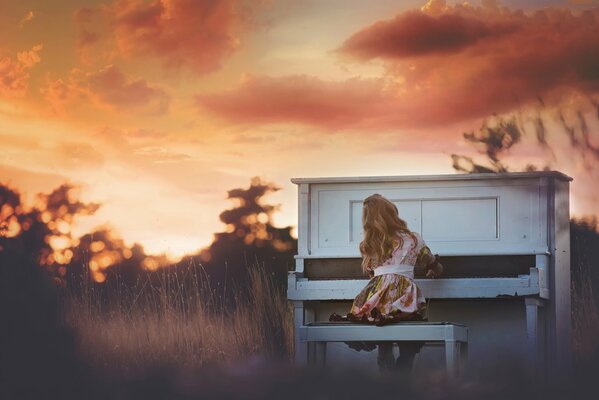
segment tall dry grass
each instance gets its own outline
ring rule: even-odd
[[[108,295],[103,294],[98,286],[89,284],[89,280],[83,279],[81,289],[64,297],[64,321],[77,332],[79,350],[92,366],[106,373],[124,373],[137,371],[156,366],[171,368],[198,368],[212,365],[227,366],[253,356],[266,359],[289,360],[293,352],[293,326],[292,311],[284,293],[277,286],[270,276],[257,266],[252,266],[248,268],[249,278],[249,296],[235,296],[234,307],[224,307],[222,300],[216,297],[204,278],[198,274],[196,268],[191,268],[185,273],[164,269],[154,279],[148,278],[129,287],[116,278]]]
[[[584,366],[593,361],[598,362],[599,350],[599,342],[596,338],[599,334],[599,310],[597,306],[597,281],[591,274],[597,275],[598,261],[597,256],[599,240],[599,233],[595,222],[582,221],[576,221],[572,226],[571,250],[572,252],[571,275],[572,339],[572,351],[575,365]]]
[[[253,265],[248,267],[249,279],[249,297],[235,297],[234,309],[227,309],[209,286],[207,277],[197,273],[198,268],[190,268],[187,272],[165,269],[152,278],[148,277],[132,286],[120,281],[118,276],[114,279],[108,296],[102,293],[99,286],[90,284],[88,279],[83,279],[79,290],[66,296],[63,309],[66,322],[77,332],[79,351],[92,366],[109,373],[131,372],[158,365],[168,367],[192,369],[215,365],[223,366],[234,365],[253,356],[267,359],[292,360],[294,327],[291,307],[284,294],[261,267]],[[572,250],[578,252],[577,263],[573,263],[572,299],[573,353],[575,364],[584,365],[598,354],[599,312],[596,305],[591,276],[593,261],[584,255],[586,251],[576,244]]]

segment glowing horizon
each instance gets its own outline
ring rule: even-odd
[[[548,165],[573,177],[571,207],[573,216],[599,215],[596,158],[572,157],[573,148],[555,112],[562,109],[570,127],[578,127],[577,111],[588,117],[589,148],[599,147],[599,124],[593,102],[599,102],[596,74],[598,46],[591,38],[599,36],[599,9],[590,2],[477,2],[471,5],[441,1],[327,1],[259,1],[248,4],[235,0],[224,0],[212,4],[179,0],[60,1],[55,4],[34,0],[7,5],[0,19],[0,181],[25,194],[26,205],[31,205],[34,193],[47,192],[68,181],[82,186],[81,200],[103,203],[95,216],[80,218],[74,232],[82,234],[106,224],[129,245],[138,242],[149,255],[165,255],[173,261],[210,245],[214,233],[225,230],[218,213],[235,205],[225,199],[229,189],[248,187],[253,175],[282,188],[264,198],[265,203],[282,205],[273,215],[274,226],[297,226],[297,187],[289,181],[294,177],[401,175],[454,173],[449,154],[478,155],[463,138],[463,132],[476,131],[490,115],[518,115],[529,133],[505,158],[509,166]],[[548,146],[538,145],[534,117],[543,112]],[[434,40],[437,34],[449,40]]]

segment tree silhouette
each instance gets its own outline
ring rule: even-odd
[[[247,287],[248,269],[254,267],[263,268],[283,290],[286,286],[287,272],[294,263],[293,255],[297,252],[297,240],[291,236],[292,226],[279,228],[272,225],[272,213],[280,208],[280,204],[274,205],[263,204],[261,200],[265,195],[280,190],[275,184],[264,182],[258,176],[251,178],[251,184],[247,189],[237,188],[228,191],[227,199],[236,201],[238,205],[221,213],[218,218],[227,225],[224,232],[215,233],[213,243],[199,253],[199,262],[205,265],[210,277],[211,282],[220,296],[227,301],[236,296],[244,295],[243,290]]]
[[[76,244],[76,239],[72,236],[71,227],[75,217],[82,215],[91,215],[99,208],[99,204],[93,203],[83,204],[72,194],[76,187],[70,184],[64,184],[47,195],[38,195],[36,206],[26,210],[17,191],[12,189],[5,185],[0,184],[0,251],[15,254],[19,253],[24,254],[34,263],[44,266],[46,271],[53,275],[57,282],[62,282],[66,272],[66,267],[74,255],[73,248]]]
[[[453,168],[458,171],[472,173],[508,172],[508,167],[500,160],[502,156],[508,152],[511,147],[520,142],[522,134],[515,117],[508,118],[496,117],[492,123],[485,119],[482,126],[478,132],[467,132],[463,134],[464,139],[469,143],[476,147],[481,153],[485,154],[489,166],[485,166],[477,163],[470,157],[455,154],[451,154]]]
[[[547,118],[552,116],[554,121],[562,128],[557,133],[565,134],[568,139],[572,151],[582,159],[584,168],[588,171],[595,169],[599,160],[599,146],[594,145],[591,140],[591,132],[587,118],[580,108],[569,113],[563,108],[548,110],[543,100],[539,97],[539,104],[533,111],[532,122],[536,143],[548,156],[549,161],[543,166],[538,166],[530,163],[520,168],[514,168],[507,165],[503,159],[508,155],[511,148],[521,143],[526,131],[524,126],[515,115],[500,116],[494,115],[490,120],[486,118],[477,132],[466,132],[462,134],[466,142],[474,146],[484,157],[482,163],[477,162],[471,157],[451,153],[452,165],[456,171],[470,173],[497,173],[521,170],[527,171],[544,170],[550,170],[552,161],[558,161],[554,150],[548,141]],[[591,99],[589,103],[595,110],[594,116],[595,122],[599,122],[599,103]],[[566,114],[572,115],[567,119]]]
[[[238,188],[227,191],[227,199],[238,202],[235,207],[223,211],[219,216],[226,227],[224,232],[216,233],[212,244],[194,255],[190,255],[174,266],[164,257],[146,255],[139,243],[129,247],[108,228],[101,227],[80,237],[74,237],[71,230],[74,222],[80,215],[91,215],[99,209],[100,204],[79,202],[76,185],[64,184],[48,194],[39,194],[33,207],[25,209],[18,191],[0,183],[0,250],[4,257],[18,258],[25,255],[50,274],[58,284],[76,287],[81,280],[91,278],[96,282],[101,283],[117,275],[122,282],[131,283],[159,268],[169,266],[175,269],[203,268],[202,274],[225,302],[247,294],[248,268],[261,268],[283,291],[286,287],[287,270],[291,268],[297,248],[297,240],[291,236],[292,226],[279,228],[272,225],[272,214],[281,206],[265,204],[261,200],[265,195],[280,190],[275,184],[262,182],[259,177],[253,177],[249,188]]]
[[[77,218],[84,215],[93,215],[101,205],[97,203],[82,203],[77,196],[78,187],[66,182],[48,194],[38,194],[35,205],[27,210],[22,203],[20,193],[6,185],[0,184],[0,250],[4,257],[19,259],[25,257],[51,275],[55,282],[60,285],[80,279],[82,270],[90,267],[92,279],[99,282],[104,281],[106,270],[116,264],[122,264],[130,270],[134,266],[138,269],[143,265],[143,261],[147,259],[139,245],[129,248],[118,238],[105,229],[100,229],[80,237],[72,236],[72,226]]]

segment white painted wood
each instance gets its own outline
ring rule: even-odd
[[[532,377],[539,378],[544,367],[541,356],[545,345],[541,331],[543,329],[540,310],[545,307],[546,300],[536,297],[530,296],[525,298],[527,326],[527,336],[529,356],[528,359],[528,364],[529,372]]]
[[[549,255],[551,254],[546,246],[541,248],[531,248],[518,251],[516,250],[512,251],[508,249],[481,249],[477,251],[466,248],[462,249],[448,250],[441,255],[448,256],[472,256],[476,255],[483,256],[519,255]],[[294,259],[329,259],[338,258],[342,259],[355,258],[359,258],[355,255],[349,254],[323,254],[321,255],[318,254],[314,255],[310,255],[304,256],[294,255]]]
[[[363,324],[336,324],[308,325],[300,327],[299,332],[300,341],[313,342],[321,341],[332,342],[359,341],[367,339],[374,341],[437,341],[456,340],[462,342],[468,340],[468,328],[462,325],[453,323],[433,322],[402,322],[402,323],[379,326]]]
[[[445,256],[535,255],[535,265],[531,265],[530,273],[514,278],[416,279],[426,298],[476,300],[509,296],[526,297],[526,327],[531,360],[543,377],[550,371],[553,377],[571,366],[570,342],[571,332],[570,316],[569,213],[569,177],[557,171],[542,171],[526,173],[356,177],[295,178],[291,181],[298,184],[298,253],[296,257],[296,270],[289,275],[288,298],[305,307],[296,307],[296,348],[307,354],[308,347],[301,347],[300,333],[306,335],[300,322],[315,321],[315,300],[353,300],[366,283],[367,279],[349,280],[309,280],[303,276],[305,259],[360,258],[358,245],[362,238],[361,216],[363,199],[374,193],[380,193],[394,202],[411,229],[421,233],[433,252]],[[335,333],[340,338],[341,333],[354,335],[355,340],[375,340],[383,327],[370,327],[378,330],[361,331],[340,326],[343,330]],[[467,353],[467,343],[450,345],[449,353]],[[481,321],[487,321],[484,311],[486,302],[478,300],[481,308]],[[322,345],[317,356],[315,347],[311,348],[313,360],[322,358]],[[452,355],[453,370],[461,367]]]
[[[540,188],[538,180],[519,180],[517,185],[510,181],[482,181],[475,187],[470,180],[465,187],[465,181],[435,182],[408,182],[386,183],[384,188],[381,183],[339,184],[315,184],[311,186],[309,243],[311,256],[360,257],[358,244],[363,238],[361,223],[362,200],[373,193],[380,193],[395,203],[411,229],[420,233],[434,252],[447,255],[458,253],[472,253],[474,248],[481,254],[543,254],[549,251],[542,227],[546,226],[547,206],[539,202]]]
[[[495,298],[499,296],[521,296],[538,294],[539,290],[536,269],[532,268],[531,275],[522,275],[516,278],[465,278],[443,279],[415,279],[416,284],[420,287],[426,298]],[[349,300],[354,299],[367,283],[368,279],[326,280],[311,280],[304,278],[296,279],[294,286],[289,286],[287,295],[290,300]]]
[[[344,183],[367,182],[386,182],[409,181],[419,181],[423,182],[441,180],[445,181],[460,180],[472,180],[476,181],[481,180],[502,180],[504,179],[515,180],[531,178],[541,178],[545,177],[571,181],[573,179],[558,171],[534,171],[532,172],[489,173],[467,174],[451,174],[429,175],[405,175],[383,176],[365,176],[343,177],[317,177],[295,178],[290,179],[294,184],[309,183]]]
[[[527,300],[526,304],[527,326],[527,336],[529,353],[530,369],[532,370],[536,369],[537,364],[538,350],[537,346],[538,326],[538,308],[536,304],[530,304]]]
[[[307,365],[315,365],[316,363],[316,342],[305,342],[306,347],[307,351],[306,360],[307,358]]]
[[[451,339],[445,341],[446,372],[449,379],[457,377],[460,369],[459,364],[459,353],[460,355],[459,346],[459,342],[455,340]]]
[[[306,343],[301,341],[299,335],[296,334],[294,338],[294,359],[297,364],[307,364],[308,362],[307,358],[309,353]],[[294,328],[295,332],[299,332],[300,328],[305,324],[304,319],[304,301],[293,301],[294,311]]]
[[[343,325],[328,324],[304,326],[300,327],[298,334],[300,341],[308,343],[308,364],[324,366],[326,361],[326,342],[342,342],[367,340],[376,341],[408,341],[443,342],[445,346],[446,370],[449,378],[457,378],[461,370],[461,366],[465,361],[467,354],[468,328],[458,324],[442,323],[407,322],[403,323],[381,326],[353,324]],[[465,345],[464,350],[461,349],[461,345]]]
[[[539,294],[541,298],[547,299],[550,297],[549,278],[548,279],[549,273],[548,269],[549,261],[549,255],[537,254],[535,257],[535,263],[538,270],[539,276]]]
[[[308,355],[307,356],[308,361],[308,365],[314,366],[318,366],[323,367],[326,363],[326,342],[310,341],[306,342]]]
[[[422,228],[421,232],[428,242],[455,241],[465,241],[498,240],[498,197],[486,198],[421,200],[422,214]]]
[[[310,254],[309,243],[309,230],[310,226],[309,223],[311,211],[310,208],[310,185],[306,184],[300,184],[298,187],[298,256],[305,256]],[[303,273],[303,261],[296,260],[296,272]]]
[[[316,345],[316,361],[317,365],[324,366],[326,363],[326,342],[322,341],[320,341],[315,343]]]
[[[295,271],[291,271],[298,277],[304,276],[303,275],[304,271],[305,259],[306,258],[296,257],[295,256],[295,260],[296,266]]]
[[[570,267],[570,236],[569,213],[569,181],[553,181],[553,186],[549,186],[554,195],[550,197],[550,220],[553,225],[550,238],[550,248],[555,256],[551,258],[550,271],[550,289],[552,296],[548,309],[550,326],[548,334],[551,354],[550,370],[552,375],[571,373],[572,366],[571,351],[571,334],[572,324],[571,320]]]

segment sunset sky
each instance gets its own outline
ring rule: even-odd
[[[235,205],[225,199],[229,189],[249,186],[252,175],[283,188],[265,199],[269,204],[282,204],[273,221],[278,226],[297,225],[297,187],[289,181],[293,177],[437,174],[452,173],[450,153],[481,157],[461,138],[464,132],[476,130],[490,115],[517,115],[526,133],[523,143],[513,148],[507,160],[516,169],[528,164],[546,165],[572,176],[572,212],[576,215],[599,214],[598,178],[599,136],[599,1],[474,1],[470,2],[358,0],[149,0],[96,0],[18,1],[0,0],[0,181],[26,194],[25,203],[32,205],[34,193],[47,192],[68,181],[82,185],[81,199],[103,203],[96,215],[79,219],[77,231],[84,234],[97,225],[108,224],[129,243],[140,242],[149,254],[165,253],[174,259],[210,244],[213,233],[224,230],[218,213]],[[533,119],[542,114],[547,134],[544,145],[539,145]]]

